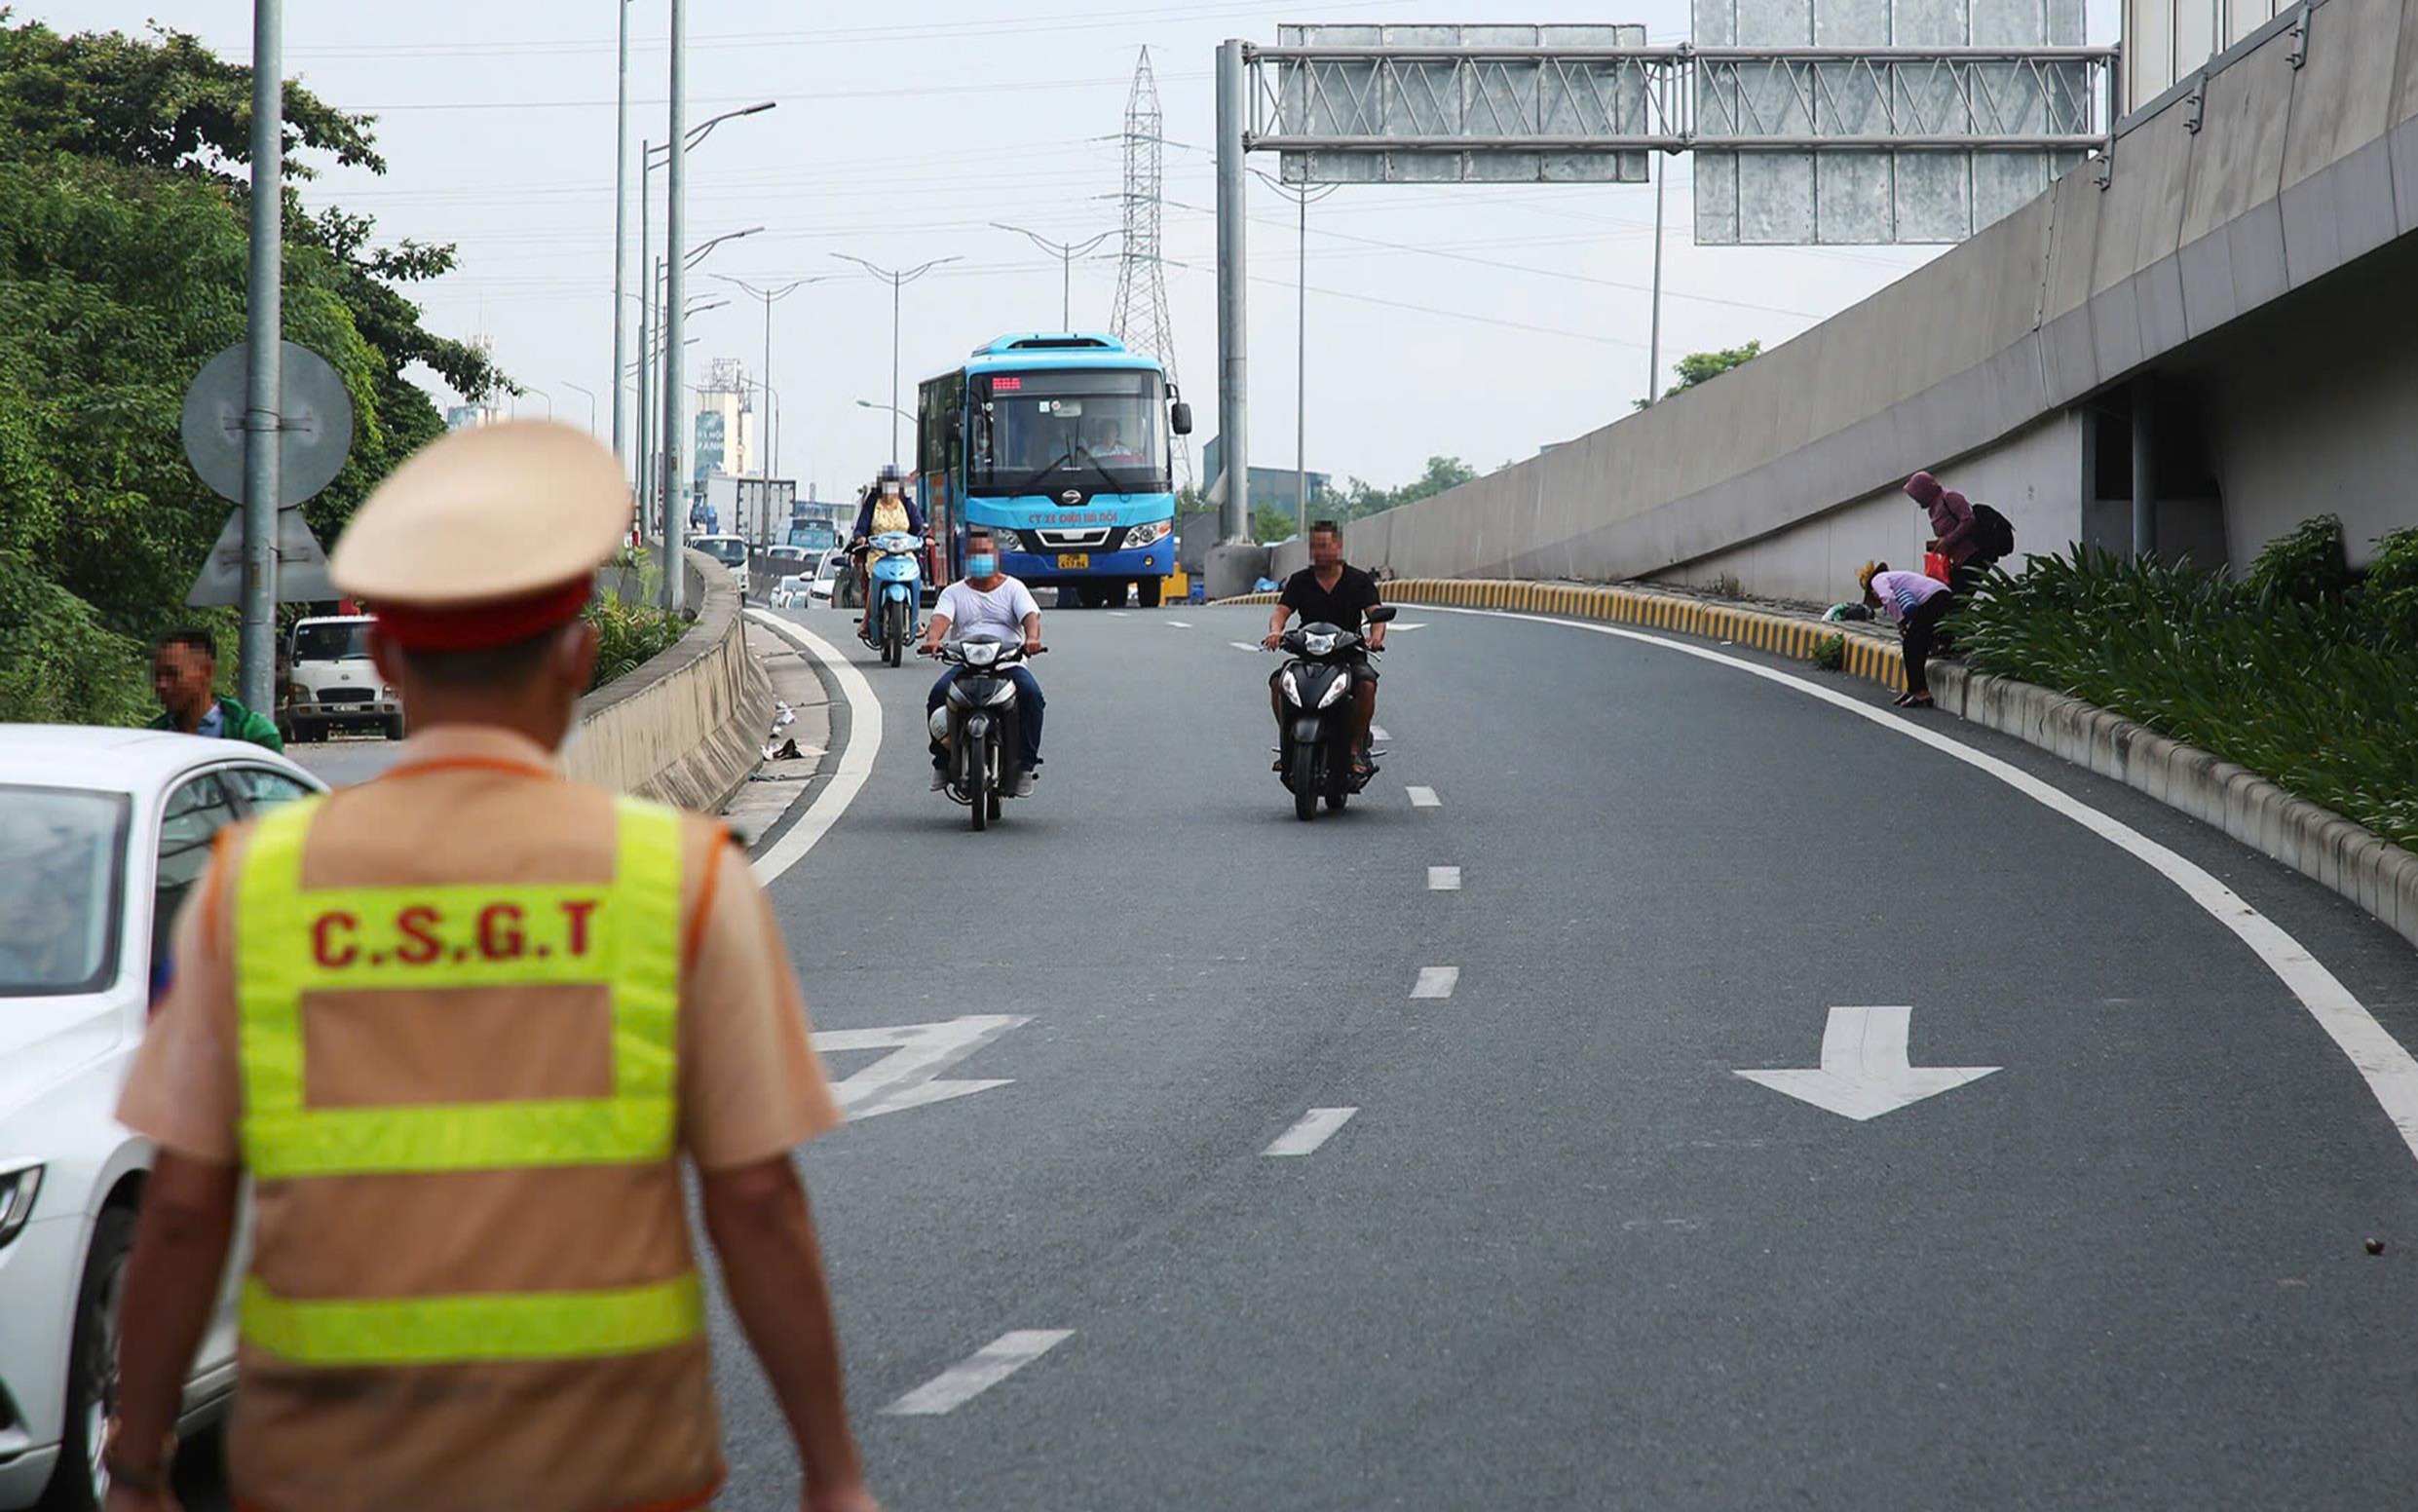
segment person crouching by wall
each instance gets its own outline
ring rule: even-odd
[[[1954,595],[1946,586],[1923,574],[1891,570],[1886,562],[1871,562],[1863,567],[1857,576],[1867,606],[1879,609],[1901,625],[1907,692],[1894,701],[1901,707],[1925,710],[1934,706],[1926,676],[1926,664],[1934,645],[1940,624],[1954,604]]]

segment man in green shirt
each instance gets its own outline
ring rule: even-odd
[[[209,631],[199,627],[176,630],[163,639],[155,650],[152,683],[165,711],[150,727],[203,737],[247,741],[282,753],[284,744],[272,718],[251,710],[236,699],[215,696],[216,662],[214,640]]]

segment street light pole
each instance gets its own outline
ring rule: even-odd
[[[551,419],[553,415],[552,399],[549,393],[536,387],[523,385],[520,395],[514,395],[514,411],[516,415],[518,398],[527,395],[534,395],[546,400],[547,406],[547,418]]]
[[[251,183],[247,306],[247,360],[243,604],[239,652],[241,695],[255,709],[274,710],[279,514],[281,500],[283,119],[281,0],[255,0],[252,75]]]
[[[1664,189],[1667,176],[1668,155],[1654,165],[1656,193],[1649,347],[1649,380],[1644,400],[1648,406],[1654,404],[1660,385],[1659,339],[1661,316],[1664,214]]]
[[[592,436],[596,432],[598,401],[596,393],[579,384],[564,379],[564,387],[586,397],[589,409],[589,419],[588,428]]]
[[[993,221],[994,228],[1021,234],[1062,261],[1062,330],[1072,331],[1071,309],[1071,264],[1077,257],[1087,255],[1105,242],[1112,233],[1105,232],[1081,243],[1058,243],[1025,228]]]
[[[661,472],[655,465],[651,442],[658,422],[652,397],[655,359],[649,356],[651,342],[660,349],[648,323],[656,299],[658,262],[651,257],[651,177],[660,158],[667,162],[672,154],[670,143],[658,144],[642,141],[641,166],[641,227],[638,259],[643,280],[641,340],[637,407],[639,419],[639,454],[632,472],[643,514],[651,519]],[[723,122],[775,109],[776,101],[762,101],[711,117],[685,133],[685,149],[694,150]],[[617,377],[617,423],[619,396]]]
[[[626,259],[626,142],[628,127],[629,0],[619,0],[619,53],[617,100],[615,234],[612,443],[617,456],[626,465],[622,377],[626,359],[624,335],[626,327],[624,304]]]
[[[852,254],[834,252],[835,256],[858,265],[893,287],[893,339],[891,399],[890,405],[893,415],[890,463],[895,467],[899,460],[899,441],[898,419],[903,413],[898,407],[900,363],[900,291],[905,284],[914,282],[939,266],[961,260],[958,255],[931,260],[911,270],[888,270]]]
[[[829,276],[796,280],[775,289],[760,288],[738,278],[717,274],[716,278],[733,284],[761,300],[764,306],[765,348],[762,386],[770,393],[772,351],[772,305],[807,284],[828,281]],[[777,447],[769,447],[763,474],[768,480],[775,475]]]
[[[681,407],[685,288],[686,72],[687,0],[670,0],[668,85],[668,163],[665,317],[667,336],[664,358],[664,513],[669,608],[676,617],[685,610],[685,511],[674,503],[683,446],[678,432]]]

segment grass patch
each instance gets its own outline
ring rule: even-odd
[[[1972,666],[2068,693],[2239,764],[2405,847],[2418,848],[2418,529],[2387,536],[2364,575],[2345,568],[2340,521],[2324,515],[2275,542],[2241,583],[2205,575],[2188,566],[2135,562],[2096,548],[2071,557],[2032,557],[2021,579],[1995,574],[1952,621]]]
[[[677,642],[688,628],[688,622],[656,604],[662,578],[661,566],[645,553],[625,553],[619,565],[637,567],[642,584],[637,599],[627,600],[601,593],[590,601],[583,615],[599,631],[599,651],[589,692],[631,672]]]
[[[1816,641],[1810,661],[1815,669],[1828,672],[1844,671],[1846,662],[1846,637],[1841,633],[1833,633]]]

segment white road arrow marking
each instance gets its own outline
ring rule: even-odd
[[[1862,1122],[1985,1077],[2002,1067],[1912,1068],[1908,1059],[1909,1006],[1834,1006],[1830,1009],[1818,1070],[1738,1070],[1738,1076],[1849,1118]]]
[[[815,1032],[812,1046],[820,1054],[885,1048],[893,1051],[834,1085],[834,1092],[844,1112],[857,1119],[948,1100],[1009,1084],[1009,1079],[939,1080],[938,1074],[1029,1019],[1023,1016],[987,1015],[963,1017],[945,1022],[880,1029]]]

